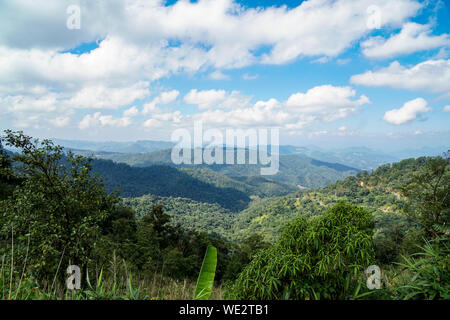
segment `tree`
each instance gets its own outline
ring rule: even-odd
[[[438,236],[449,232],[448,230],[450,219],[450,153],[448,152],[442,157],[438,157],[428,158],[423,169],[412,177],[410,181],[406,185],[401,188],[402,194],[408,197],[409,203],[405,210],[412,216],[418,219],[425,231],[428,237],[435,238]]]
[[[287,225],[277,243],[269,249],[260,251],[239,276],[230,291],[230,297],[238,299],[344,299],[350,297],[352,288],[358,283],[354,280],[374,261],[374,250],[372,240],[373,221],[369,212],[362,208],[343,203],[339,203],[322,216],[310,218],[301,217]]]
[[[22,180],[21,184],[0,208],[0,215],[5,221],[0,232],[5,236],[10,237],[14,236],[14,242],[22,242],[21,249],[19,253],[22,257],[27,256],[27,268],[39,280],[51,280],[59,270],[61,276],[65,276],[63,270],[70,264],[75,264],[84,269],[91,256],[91,252],[99,238],[101,231],[100,225],[105,221],[117,205],[119,200],[116,195],[107,195],[100,178],[91,174],[91,167],[90,160],[80,156],[76,156],[70,152],[65,156],[62,147],[56,146],[49,140],[38,141],[20,132],[13,132],[7,129],[2,140],[8,146],[19,149],[12,159],[15,165],[15,175]]]
[[[234,252],[229,262],[226,267],[224,278],[226,280],[235,280],[237,275],[241,272],[246,265],[251,261],[256,253],[260,250],[266,249],[270,247],[270,243],[266,242],[261,234],[256,233],[249,236],[238,246],[234,247]]]
[[[4,150],[1,140],[0,141],[0,200],[6,199],[7,197],[11,195],[13,191],[15,186],[19,184],[20,180],[15,177],[11,164],[12,161],[6,150]]]

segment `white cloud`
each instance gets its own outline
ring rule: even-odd
[[[157,120],[165,121],[166,122],[179,123],[182,121],[183,117],[183,116],[180,111],[174,111],[176,112],[171,112],[161,113],[153,115],[153,118]]]
[[[164,125],[165,124],[161,121],[154,119],[150,119],[146,121],[145,121],[143,125],[144,127],[149,128],[162,128]]]
[[[113,88],[107,87],[103,85],[91,86],[85,87],[76,93],[68,102],[68,104],[76,108],[103,109],[116,109],[123,106],[129,105],[139,99],[143,99],[151,93],[147,88],[149,84],[148,82],[139,82],[133,85],[125,87]]]
[[[184,101],[189,104],[193,104],[197,105],[200,110],[209,108],[217,104],[222,101],[226,98],[226,94],[225,90],[213,90],[215,89],[209,90],[199,91],[196,89],[192,89],[189,93],[184,96]]]
[[[403,66],[397,61],[392,62],[388,67],[373,71],[368,71],[362,74],[351,76],[350,83],[368,86],[387,86],[397,88],[412,90],[424,90],[432,92],[446,92],[450,91],[450,60],[444,60],[427,60],[409,68]]]
[[[270,99],[266,101],[258,101],[252,105],[248,102],[238,107],[223,109],[207,110],[196,114],[191,117],[191,120],[202,120],[205,125],[219,127],[279,127],[284,128],[290,132],[296,132],[314,122],[329,122],[346,117],[357,112],[361,106],[370,103],[369,99],[363,95],[356,99],[356,91],[349,87],[337,87],[330,85],[316,86],[305,93],[297,93],[290,96],[287,101],[281,102],[275,99]],[[233,94],[226,93],[225,96],[230,96]]]
[[[437,36],[430,35],[431,31],[431,25],[427,24],[423,25],[411,22],[404,25],[399,33],[394,35],[387,39],[379,36],[370,38],[362,43],[363,53],[366,56],[370,58],[388,58],[400,55],[413,53],[419,51],[428,50],[450,45],[450,37],[448,34],[444,34]]]
[[[325,57],[321,57],[312,61],[312,63],[318,63],[323,64],[329,62],[330,59],[328,57],[324,56]]]
[[[242,94],[238,91],[234,90],[230,92],[226,92],[225,90],[217,90],[215,89],[198,91],[197,89],[193,89],[184,96],[184,102],[191,104],[197,105],[200,110],[210,109],[214,107],[219,108],[234,109],[246,107],[250,105],[251,96],[247,96]]]
[[[444,112],[450,112],[450,105],[446,105],[443,109]]]
[[[367,15],[366,9],[374,0],[349,1],[315,0],[305,1],[295,8],[273,7],[255,9],[242,7],[231,0],[201,0],[197,2],[178,1],[174,5],[166,6],[160,1],[112,1],[97,3],[91,1],[82,3],[82,25],[80,30],[73,31],[65,28],[65,9],[73,2],[69,0],[42,0],[31,3],[20,1],[10,1],[0,8],[0,48],[0,57],[6,57],[10,66],[0,72],[0,79],[16,73],[10,80],[22,78],[27,74],[33,74],[39,78],[60,81],[82,81],[98,79],[121,80],[126,79],[151,81],[181,70],[195,72],[206,66],[221,68],[236,68],[260,62],[277,64],[291,61],[301,56],[336,56],[369,32],[366,25]],[[382,27],[399,25],[418,11],[423,5],[413,0],[378,0],[377,5],[383,14]],[[98,48],[88,53],[80,55],[59,52],[85,42],[89,42],[104,39]],[[270,52],[256,57],[253,52],[263,46],[271,48]],[[170,46],[171,39],[176,39],[180,45]],[[28,32],[31,24],[34,32]],[[24,68],[16,68],[17,64]]]
[[[60,128],[66,127],[68,126],[70,122],[70,118],[68,117],[58,117],[54,119],[50,119],[49,122],[54,126]]]
[[[330,85],[324,85],[322,86],[318,86],[308,90],[306,93],[297,93],[290,96],[286,103],[289,108],[293,109],[302,114],[312,114],[316,117],[324,121],[328,122],[343,118],[358,111],[361,106],[371,102],[365,95],[361,95],[358,100],[350,100],[350,98],[354,97],[356,94],[355,90],[350,87],[337,87]]]
[[[282,7],[248,8],[230,0],[219,0],[179,1],[172,5],[167,5],[162,1],[81,1],[81,30],[66,29],[67,7],[74,2],[70,0],[53,0],[17,1],[10,0],[0,2],[0,97],[9,110],[20,111],[33,118],[35,113],[64,112],[77,108],[96,109],[115,109],[127,106],[149,95],[149,86],[153,81],[182,72],[190,74],[213,69],[222,71],[211,74],[215,77],[224,79],[223,70],[247,66],[259,63],[270,64],[286,63],[304,56],[321,57],[335,57],[371,32],[366,27],[367,14],[366,9],[374,0],[349,1],[343,0],[314,0],[304,1],[295,8]],[[423,5],[414,0],[378,0],[377,5],[383,13],[382,26],[399,26],[416,13]],[[236,95],[223,98],[222,107],[231,108],[244,108],[248,101],[245,97]],[[80,54],[67,52],[83,43],[89,43],[100,40],[98,48]],[[148,104],[144,111],[148,112],[158,104],[167,104],[162,96],[160,101]],[[206,96],[204,102],[200,101],[199,106],[202,110],[215,102]],[[268,48],[265,54],[256,54],[260,48]]]
[[[401,108],[388,111],[384,114],[383,119],[384,120],[392,124],[398,125],[406,123],[411,121],[417,118],[419,114],[425,113],[431,110],[431,109],[428,105],[427,101],[422,98],[418,98],[413,100],[406,102]]]
[[[132,107],[124,111],[123,114],[124,117],[133,117],[138,115],[139,113],[139,111],[137,107],[136,106],[132,106]]]
[[[79,128],[83,130],[85,129],[103,127],[107,126],[120,128],[121,127],[127,127],[131,125],[131,119],[128,117],[115,118],[110,115],[103,115],[99,112],[95,112],[97,113],[87,115],[81,120],[79,124]]]
[[[245,80],[254,80],[258,78],[259,76],[258,74],[252,75],[246,73],[242,75],[242,79]]]
[[[175,101],[179,95],[179,91],[175,90],[171,90],[171,91],[162,92],[159,96],[159,103],[163,104],[167,104],[171,103]]]
[[[161,112],[159,108],[156,106],[161,105],[166,105],[175,102],[179,95],[179,91],[177,90],[170,90],[172,91],[168,91],[160,93],[157,97],[152,100],[151,102],[144,104],[142,114],[146,114],[154,112]]]
[[[217,70],[209,74],[209,78],[213,80],[230,80],[231,78],[230,76],[223,73],[219,70]]]

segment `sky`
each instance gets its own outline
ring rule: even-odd
[[[227,0],[169,1],[136,0],[132,1],[44,0],[0,0],[0,129],[21,130],[35,137],[102,141],[169,140],[176,129],[192,129],[195,122],[202,122],[204,128],[225,129],[280,128],[280,143],[302,146],[315,145],[327,148],[365,146],[390,150],[400,148],[417,148],[425,146],[450,146],[450,1],[380,0],[237,1]]]

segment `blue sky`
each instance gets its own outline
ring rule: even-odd
[[[202,121],[207,128],[280,128],[281,144],[306,145],[313,144],[325,147],[366,146],[386,149],[431,146],[449,146],[450,94],[450,2],[401,0],[360,1],[328,0],[288,1],[201,0],[197,1],[108,1],[39,1],[32,3],[5,1],[0,6],[0,128],[22,130],[33,136],[93,140],[170,140],[171,133],[178,128],[192,128],[195,121]],[[80,8],[80,24],[78,29],[76,12],[67,9],[74,4]]]

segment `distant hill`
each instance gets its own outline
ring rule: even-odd
[[[233,211],[241,210],[247,206],[250,200],[249,196],[245,193],[234,188],[228,187],[219,187],[202,181],[182,171],[172,167],[159,165],[144,167],[132,167],[126,164],[120,163],[116,163],[110,160],[95,159],[93,162],[93,171],[103,177],[107,191],[110,192],[117,190],[122,197],[137,197],[148,194],[160,196],[167,196],[189,198],[197,201],[209,203],[216,203],[223,207]]]
[[[410,222],[401,210],[407,204],[398,189],[407,182],[413,174],[421,170],[427,161],[427,157],[421,157],[417,159],[408,159],[392,164],[387,164],[380,167],[372,173],[362,172],[331,184],[323,188],[304,190],[282,196],[253,199],[247,208],[239,212],[232,214],[227,210],[213,205],[181,198],[145,196],[133,199],[124,199],[125,203],[133,207],[140,214],[151,209],[153,204],[162,204],[173,217],[174,222],[189,225],[195,225],[198,230],[202,230],[235,241],[245,239],[249,234],[260,233],[269,241],[275,241],[285,225],[300,215],[315,216],[320,214],[338,202],[342,200],[364,207],[374,214],[375,226],[375,239],[381,238],[394,227],[406,230],[411,227]]]
[[[87,151],[100,152],[128,153],[137,153],[150,152],[158,150],[171,148],[174,144],[171,142],[161,141],[143,140],[124,142],[107,141],[103,142],[89,141],[77,140],[51,139],[56,144],[63,146],[67,149],[71,149]]]
[[[366,170],[371,170],[375,169],[382,164],[399,161],[401,158],[390,154],[364,147],[355,147],[332,150],[323,150],[319,148],[310,148],[290,146],[280,146],[280,153],[285,154],[295,154],[310,157],[321,161],[342,164],[356,168]]]
[[[330,163],[309,158],[304,156],[291,154],[292,155],[280,155],[280,160],[279,171],[276,175],[268,176],[264,176],[264,182],[280,184],[292,191],[292,187],[302,187],[313,188],[326,186],[328,184],[357,173],[358,169],[340,164],[336,163]],[[144,167],[154,165],[166,165],[175,166],[171,160],[171,149],[139,154],[109,153],[98,153],[93,155],[99,158],[112,160],[116,162],[123,163],[138,167]],[[255,181],[255,176],[261,177],[260,172],[261,165],[240,164],[226,165],[220,165],[216,164],[212,165],[203,164],[199,165],[187,165],[183,164],[175,167],[195,169],[208,169],[224,175],[232,179],[243,182]]]
[[[326,149],[311,145],[303,146],[279,145],[279,153],[282,155],[298,155],[315,159],[319,161],[333,163],[337,163],[354,168],[364,170],[371,170],[375,169],[380,165],[399,161],[406,158],[425,156],[436,156],[450,149],[449,146],[428,147],[404,149],[399,148],[387,151],[372,149],[364,146]],[[126,158],[133,154],[140,154],[173,148],[173,142],[163,141],[144,140],[125,142],[120,142],[110,141],[102,142],[73,140],[53,139],[54,142],[65,147],[85,154],[92,152],[99,155],[116,154],[125,154],[121,156]],[[131,159],[123,160],[112,159],[116,161],[127,163],[131,165],[138,165],[142,160],[135,159],[135,164]],[[149,162],[155,163],[158,157],[157,153],[151,156],[155,159]],[[109,156],[120,158],[120,155]]]

